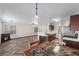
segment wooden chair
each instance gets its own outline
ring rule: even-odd
[[[30,48],[32,48],[38,45],[39,45],[39,41],[35,41],[30,43]]]
[[[27,49],[29,50],[25,50],[24,53],[25,56],[32,56],[32,54],[31,49]]]
[[[24,51],[24,55],[27,56],[32,56],[32,51],[30,50],[34,47],[39,45],[39,41],[33,41],[35,42],[31,42],[29,45],[29,49]]]

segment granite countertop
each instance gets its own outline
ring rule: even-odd
[[[53,48],[53,42],[49,43],[48,42],[44,43],[39,46],[35,47],[31,49],[32,53],[32,56],[78,56],[79,54],[76,52],[79,52],[79,49],[74,49],[66,46],[62,46],[60,52],[56,54],[54,54],[52,50]]]
[[[79,42],[79,39],[70,38],[64,37],[63,40],[67,40]]]

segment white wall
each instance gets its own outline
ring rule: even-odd
[[[63,26],[69,26],[70,22],[70,17],[69,16],[63,17],[61,19],[61,22],[57,23],[54,23],[54,30],[56,34],[57,39],[59,36],[58,32],[59,32],[59,24],[62,24],[60,26],[62,26],[62,34],[64,33],[65,28],[63,28]]]
[[[23,37],[27,36],[34,35],[33,28],[31,25],[23,24],[16,24],[16,34],[12,34],[11,37],[12,38],[16,38]]]
[[[45,34],[47,31],[47,25],[39,25],[39,32],[43,34]]]
[[[14,23],[13,25],[16,25],[16,34],[11,34],[11,39],[22,37],[33,35],[35,35],[34,30],[33,32],[33,28],[31,24],[19,23]],[[6,24],[11,25],[13,24],[9,23],[3,23]],[[3,29],[2,33],[4,33],[4,29]]]

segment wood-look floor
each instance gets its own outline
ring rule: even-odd
[[[31,37],[26,37],[22,38],[14,39],[8,41],[0,44],[0,56],[24,56],[24,51],[29,49],[29,43],[31,43],[33,41],[37,40],[37,36],[29,36]],[[45,42],[44,44],[38,46],[44,47],[43,46],[47,44],[45,44]],[[71,50],[75,50],[71,48],[70,50],[68,49],[70,51]],[[48,46],[44,46],[46,47]]]
[[[27,49],[28,49],[28,43],[35,40],[37,37],[35,36],[31,36],[33,37],[27,37],[15,39],[10,40],[6,42],[0,44],[0,56],[24,56],[24,50]]]

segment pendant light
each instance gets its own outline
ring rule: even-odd
[[[38,7],[36,2],[36,12],[34,18],[32,22],[32,25],[37,26],[38,26]]]

